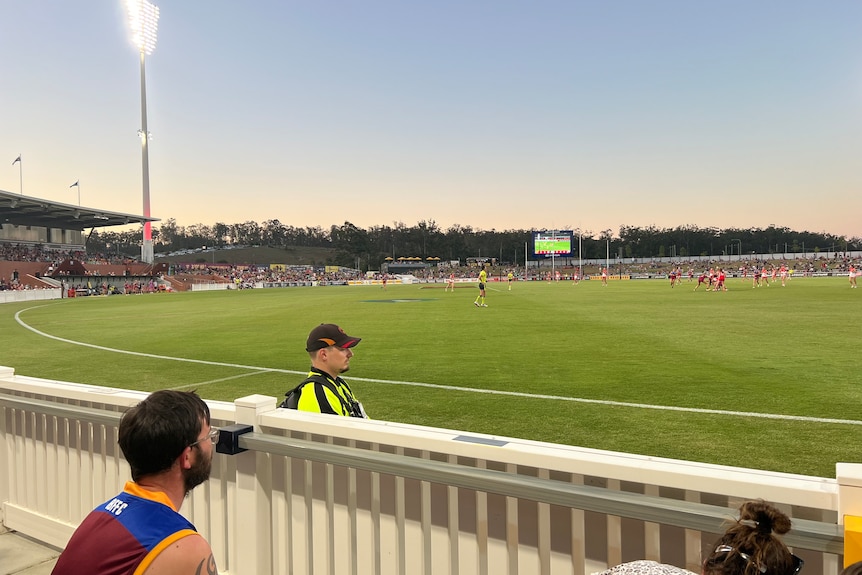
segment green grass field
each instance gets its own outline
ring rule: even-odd
[[[346,376],[372,418],[659,456],[828,477],[835,477],[835,463],[860,461],[862,376],[858,366],[862,313],[862,292],[850,289],[846,278],[796,278],[787,287],[751,288],[751,283],[732,278],[726,293],[692,292],[693,282],[671,289],[666,281],[617,281],[604,288],[598,282],[546,283],[489,284],[487,308],[474,308],[475,285],[462,285],[452,294],[439,287],[418,286],[301,288],[102,297],[0,305],[0,364],[12,367],[21,375],[141,390],[169,387],[197,388],[205,398],[228,400],[255,393],[279,397],[301,380],[310,363],[303,347],[308,331],[319,322],[335,322],[362,339]],[[716,410],[720,413],[662,410],[650,406]],[[751,414],[799,415],[804,419],[755,417]],[[477,390],[513,392],[528,396],[482,393]],[[166,358],[118,353],[114,350],[132,351]],[[202,360],[213,364],[171,360],[167,358]],[[440,387],[404,385],[411,381]]]

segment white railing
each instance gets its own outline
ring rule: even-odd
[[[585,574],[628,560],[648,558],[699,571],[701,556],[742,500],[761,497],[773,502],[793,517],[794,528],[785,539],[806,561],[806,575],[838,573],[841,563],[843,514],[862,515],[862,466],[839,464],[840,479],[810,477],[655,458],[380,421],[359,420],[275,409],[275,397],[251,396],[229,403],[209,401],[214,425],[248,424],[254,430],[237,438],[243,454],[214,456],[212,480],[193,491],[181,510],[211,543],[221,570],[235,575],[274,573],[403,574]],[[116,444],[119,413],[144,398],[145,393],[15,376],[12,369],[0,367],[0,518],[2,525],[61,548],[81,519],[98,504],[116,494],[130,475]]]

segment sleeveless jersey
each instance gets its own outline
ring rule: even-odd
[[[52,575],[81,575],[88,574],[111,575],[138,575],[144,572],[158,555],[172,543],[186,536],[196,534],[196,528],[174,509],[165,493],[148,491],[131,482],[127,482],[122,493],[93,510],[75,531],[52,571]]]

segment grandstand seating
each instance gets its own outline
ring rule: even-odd
[[[7,284],[11,283],[11,279],[15,270],[19,271],[19,283],[29,289],[40,289],[54,287],[53,283],[42,278],[48,274],[48,271],[52,264],[48,262],[32,262],[4,261],[0,260],[0,276]]]
[[[84,288],[89,284],[108,284],[120,289],[124,282],[131,280],[138,282],[149,281],[153,276],[168,272],[167,264],[152,265],[119,256],[99,254],[89,255],[79,246],[65,246],[64,250],[53,247],[49,248],[30,242],[0,242],[0,280],[4,287],[12,287],[14,271],[18,271],[18,283],[16,288],[26,290],[52,288],[60,287],[61,281],[71,288],[77,287]]]

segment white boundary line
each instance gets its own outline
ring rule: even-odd
[[[656,405],[540,394],[532,394],[520,392],[484,389],[405,381],[352,377],[351,381],[392,384],[471,393],[477,393],[534,399],[546,399],[579,403],[631,408],[681,412],[790,421],[851,425],[860,426],[862,421],[841,419],[724,410]],[[250,370],[254,372],[179,387],[173,389],[192,388],[237,378],[271,372],[301,375],[306,375],[305,371],[288,370],[168,356],[111,348],[67,339],[45,333],[25,323],[20,317],[21,312],[46,306],[45,305],[19,310],[15,315],[16,322],[23,327],[43,337],[65,343],[87,347],[104,351],[158,359]]]
[[[19,310],[15,315],[15,319],[18,324],[27,329],[37,334],[46,338],[65,343],[87,347],[98,350],[150,358],[218,366],[260,371],[261,372],[273,372],[304,375],[308,373],[305,371],[298,371],[273,368],[268,368],[195,359],[183,358],[138,352],[113,348],[71,340],[48,334],[30,326],[22,321],[19,316],[22,312],[46,306],[45,305]]]

